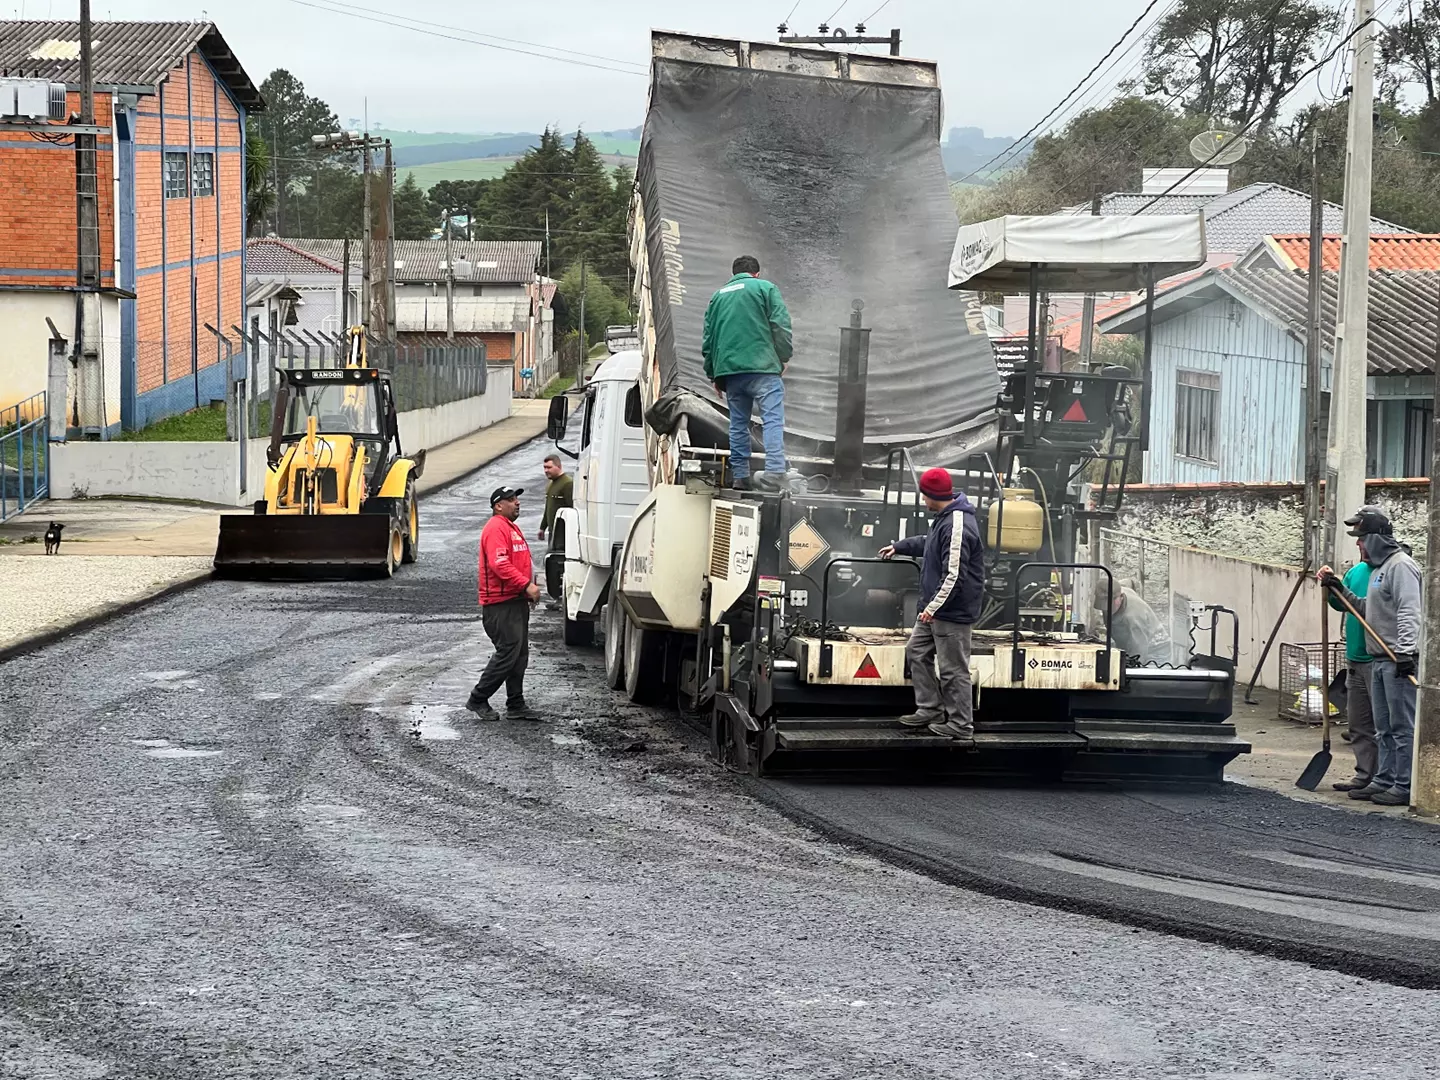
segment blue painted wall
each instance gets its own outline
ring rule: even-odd
[[[1305,360],[1303,343],[1240,303],[1225,298],[1157,325],[1152,356],[1152,397],[1151,446],[1146,482],[1169,484],[1223,482],[1299,481],[1303,479],[1302,429]],[[1177,374],[1182,369],[1216,372],[1220,377],[1220,402],[1215,463],[1200,462],[1175,455],[1176,396]]]

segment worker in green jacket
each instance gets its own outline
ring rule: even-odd
[[[1346,709],[1351,747],[1355,754],[1356,764],[1354,779],[1333,783],[1334,789],[1353,794],[1368,789],[1378,772],[1378,746],[1371,700],[1372,659],[1366,643],[1366,632],[1357,619],[1347,611],[1343,619],[1346,648]],[[1344,587],[1358,597],[1366,596],[1372,571],[1360,544],[1360,559],[1343,576]],[[1393,530],[1388,519],[1378,512],[1367,514],[1362,510],[1349,534],[1361,538],[1369,532],[1391,534]],[[1337,610],[1345,610],[1335,593],[1331,590],[1327,593],[1329,606]]]
[[[776,284],[759,278],[760,264],[754,256],[742,256],[732,263],[732,279],[712,295],[705,315],[702,346],[705,374],[728,403],[730,414],[729,440],[732,481],[736,489],[750,487],[750,419],[755,407],[759,405],[765,452],[765,472],[753,480],[756,490],[778,491],[782,488],[787,466],[784,449],[784,393],[782,375],[793,353],[791,318]]]

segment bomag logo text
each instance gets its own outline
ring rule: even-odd
[[[1075,664],[1073,660],[1044,659],[1040,661],[1040,666],[1042,670],[1074,669]]]

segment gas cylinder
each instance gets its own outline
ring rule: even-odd
[[[988,516],[987,545],[990,550],[1011,553],[1035,553],[1041,549],[1043,542],[1044,516],[1042,508],[1034,499],[1034,490],[1016,488],[1003,490],[1003,513],[999,502],[991,503]]]

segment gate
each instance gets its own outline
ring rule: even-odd
[[[0,521],[23,511],[33,502],[47,497],[49,488],[49,450],[46,393],[42,392],[0,411]]]

